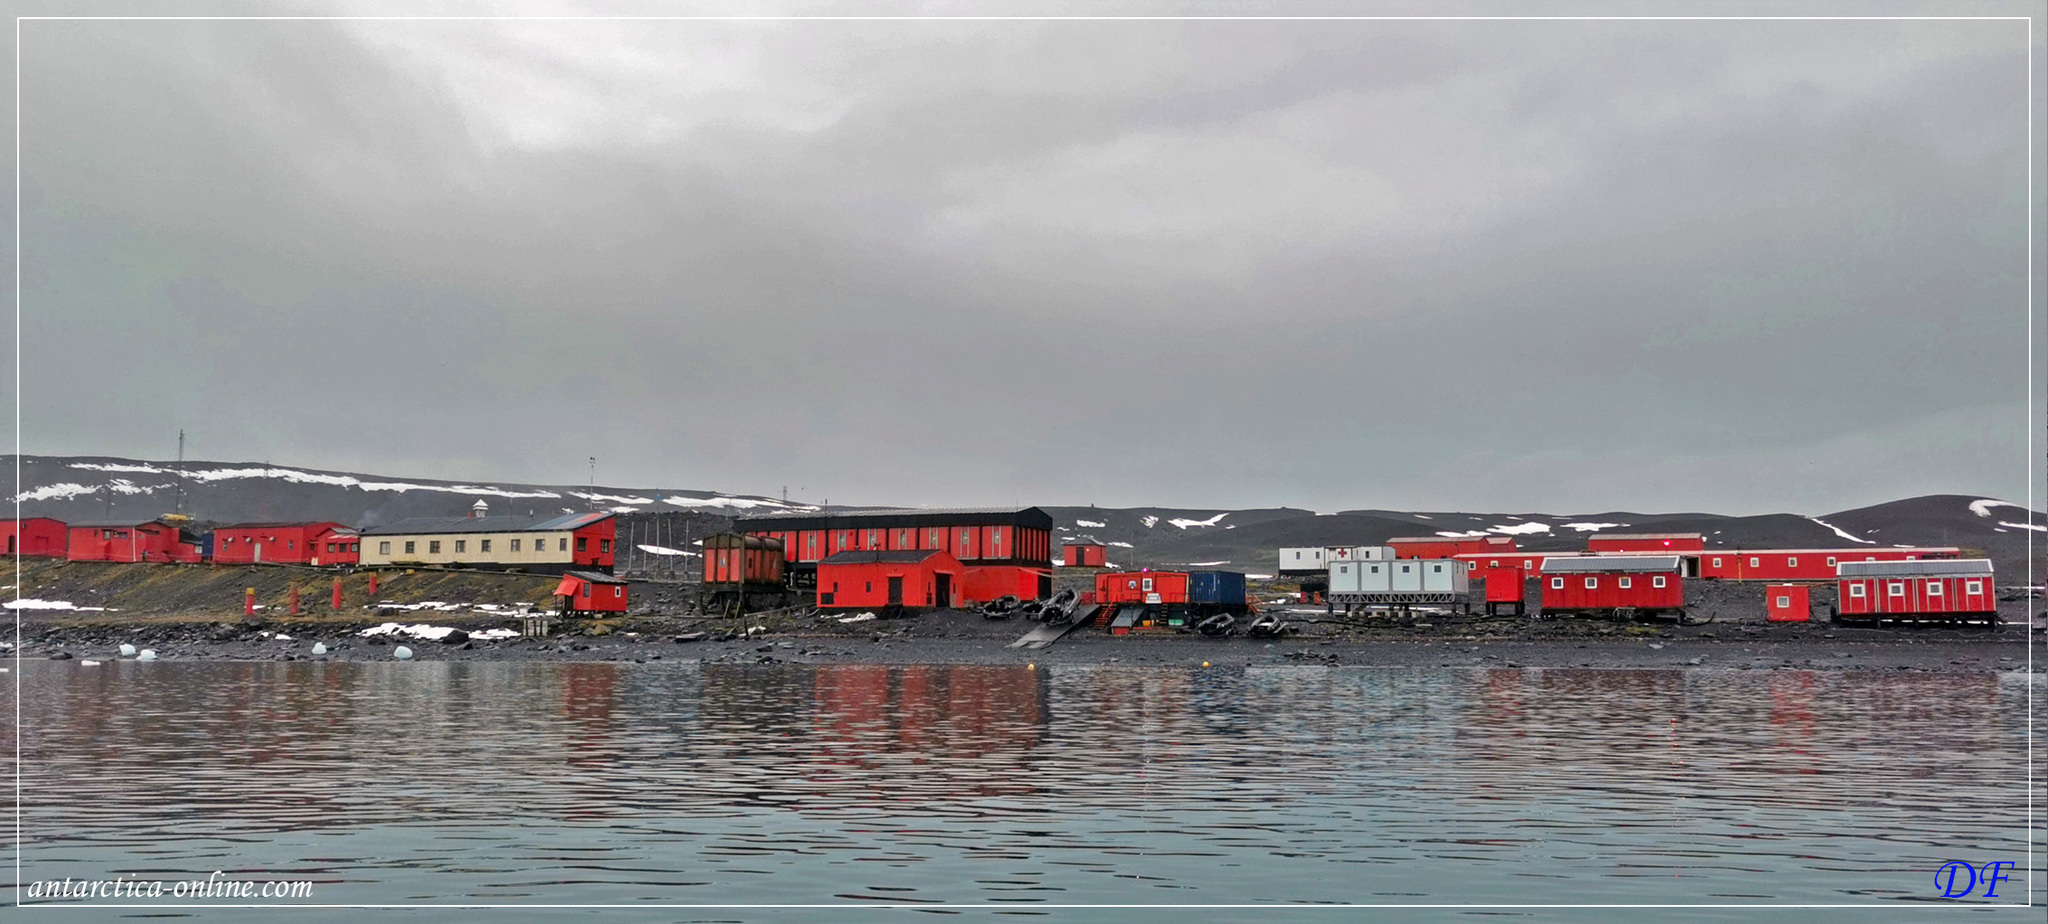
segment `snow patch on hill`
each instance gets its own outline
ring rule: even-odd
[[[1807,517],[1810,521],[1827,528],[1840,537],[1850,541],[1865,544],[1878,544],[1874,541],[1857,537],[1835,526],[1815,517]]]
[[[1602,529],[1623,527],[1628,524],[1597,522],[1575,522],[1563,524],[1568,528],[1581,532],[1596,532]]]
[[[1218,525],[1229,513],[1221,513],[1205,520],[1181,519],[1172,519],[1167,521],[1172,525],[1184,530],[1193,527],[1212,527]]]

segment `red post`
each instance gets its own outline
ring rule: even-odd
[[[378,592],[378,573],[370,572],[368,580],[368,594],[373,598],[377,596]]]
[[[300,589],[298,585],[294,584],[290,586],[290,606],[289,611],[291,615],[298,615],[300,612]]]
[[[338,578],[333,581],[332,598],[332,608],[337,611],[341,609],[343,604],[343,581]]]
[[[245,594],[245,616],[254,616],[256,593],[255,588],[251,587],[246,589]]]

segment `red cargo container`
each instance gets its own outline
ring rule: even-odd
[[[202,559],[198,542],[180,528],[156,521],[139,523],[126,522],[73,524],[68,529],[67,560],[74,561],[137,562],[172,562],[195,563]]]
[[[1486,603],[1522,603],[1525,598],[1525,572],[1519,567],[1498,567],[1474,570],[1471,576],[1484,582]]]
[[[1843,562],[1838,578],[1839,612],[1843,618],[1942,618],[1995,617],[1995,592],[1992,562],[1982,559],[1958,559],[1882,562]]]
[[[566,571],[554,592],[560,612],[565,615],[589,613],[624,613],[627,608],[628,598],[626,581],[604,573],[580,571]]]
[[[1185,604],[1189,602],[1189,575],[1184,572],[1148,572],[1117,572],[1098,574],[1096,578],[1096,601],[1102,604]]]
[[[954,605],[954,594],[966,568],[947,552],[935,550],[857,551],[838,552],[817,564],[817,605],[823,608],[893,608],[907,609],[946,608]]]
[[[356,563],[359,555],[359,538],[354,531],[337,522],[303,522],[299,523],[245,523],[218,527],[214,530],[213,561],[218,564],[305,564],[329,566]]]
[[[1053,581],[1051,570],[1011,566],[983,566],[979,567],[966,567],[960,581],[957,602],[964,606],[978,605],[1012,594],[1022,600],[1048,599],[1053,595]]]
[[[1106,567],[1107,545],[1080,543],[1066,545],[1063,550],[1063,566],[1068,567]]]
[[[1887,562],[1956,559],[1961,551],[1953,547],[1911,547],[1907,548],[1709,550],[1696,553],[1699,562],[1698,575],[1703,578],[1740,581],[1823,581],[1836,579],[1838,565],[1853,562]]]
[[[1680,610],[1683,605],[1682,574],[1683,562],[1679,556],[1603,556],[1570,558],[1553,557],[1543,564],[1540,604],[1544,613],[1611,613],[1628,610],[1646,614]]]
[[[1510,553],[1517,550],[1515,539],[1505,536],[1448,537],[1435,536],[1431,537],[1405,537],[1389,539],[1386,544],[1394,549],[1395,558],[1404,559],[1430,559],[1453,558],[1463,554],[1491,554]]]
[[[1808,585],[1796,584],[1774,584],[1766,588],[1766,608],[1767,622],[1807,622],[1810,617],[1810,589]]]
[[[1587,550],[1598,553],[1677,553],[1699,551],[1705,548],[1705,538],[1699,533],[1647,533],[1643,534],[1594,534],[1588,539]]]
[[[4,555],[11,557],[17,554],[27,557],[46,557],[63,558],[67,556],[68,542],[67,527],[65,523],[49,517],[31,517],[17,520],[0,521],[0,534],[5,536]]]

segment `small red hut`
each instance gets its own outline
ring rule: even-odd
[[[1810,617],[1810,586],[1802,584],[1775,584],[1766,586],[1766,614],[1768,622],[1807,622]]]
[[[1107,567],[1107,546],[1099,543],[1070,543],[1063,547],[1063,567]]]
[[[597,572],[583,571],[566,571],[555,590],[559,614],[567,615],[613,613],[625,613],[628,603],[627,585],[624,579]]]
[[[61,521],[47,517],[31,517],[18,520],[11,519],[0,522],[0,534],[5,536],[4,554],[10,558],[17,554],[28,557],[66,557],[68,545],[67,526]]]
[[[907,609],[946,608],[953,605],[955,591],[966,569],[950,553],[935,550],[839,551],[817,563],[817,605],[822,608],[894,608]]]

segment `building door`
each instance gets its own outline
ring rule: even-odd
[[[899,576],[892,576],[887,579],[887,604],[892,605],[901,605],[903,592],[903,578]]]
[[[935,592],[935,605],[944,608],[950,608],[950,583],[951,575],[943,573],[934,574]]]
[[[259,563],[262,561],[262,547],[259,541],[259,543],[254,544],[252,561]]]

